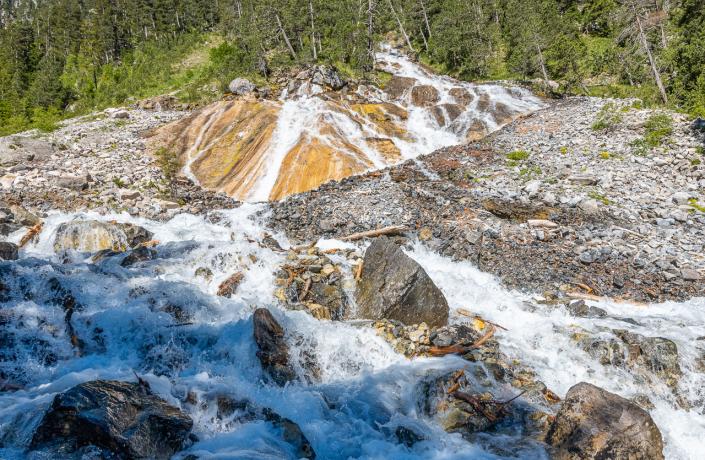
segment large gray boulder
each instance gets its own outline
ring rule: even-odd
[[[417,324],[423,322],[432,327],[439,327],[447,324],[449,309],[446,299],[440,289],[436,286],[422,267],[401,251],[399,247],[386,237],[379,237],[369,246],[365,254],[361,277],[355,293],[360,317],[374,320],[385,319],[396,320],[406,324]]]
[[[624,459],[637,460],[656,460],[663,459],[663,443],[660,431],[648,413],[630,401],[593,385],[582,382],[570,388],[554,421],[550,427],[546,437],[547,443],[555,448],[553,458],[560,460]]]
[[[254,91],[256,87],[253,83],[248,80],[244,78],[236,78],[229,83],[228,88],[230,92],[236,95],[245,95],[250,93]]]
[[[20,164],[25,164],[33,162],[40,162],[50,157],[56,150],[50,141],[27,136],[17,135],[0,138],[0,166],[12,166]]]
[[[30,448],[34,450],[47,450],[63,454],[77,451],[86,446],[94,446],[106,450],[120,458],[146,458],[167,459],[183,448],[188,439],[193,423],[190,417],[152,393],[146,384],[115,381],[96,380],[78,385],[56,396],[53,402],[34,433]]]

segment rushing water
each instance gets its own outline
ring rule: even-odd
[[[320,180],[339,179],[347,175],[383,168],[400,161],[411,159],[443,147],[464,143],[469,135],[494,131],[512,119],[543,107],[545,103],[524,88],[472,84],[433,74],[395,50],[385,49],[377,54],[378,66],[393,75],[414,79],[417,85],[431,85],[438,91],[438,105],[431,107],[416,106],[412,101],[411,89],[394,99],[378,88],[365,85],[358,87],[356,95],[339,94],[340,98],[322,94],[323,88],[305,81],[295,88],[285,88],[278,101],[266,101],[277,118],[271,137],[257,145],[257,152],[251,152],[237,161],[254,162],[246,177],[238,179],[235,195],[238,199],[253,202],[268,200],[278,183],[296,183],[299,179],[287,176],[285,165],[290,155],[301,155],[298,161],[307,162],[314,178],[318,171],[329,171]],[[228,117],[227,104],[221,104],[203,123],[185,154],[184,174],[198,183],[197,173],[192,168],[196,161],[210,154],[214,147],[236,151],[230,132],[237,123],[226,119],[225,124],[232,123],[229,128],[220,129],[224,117]],[[452,94],[453,89],[466,91],[471,100],[467,105],[457,104]],[[446,104],[452,104],[458,116],[451,121]],[[444,114],[442,123],[434,115],[434,110]],[[329,156],[309,152],[333,150]],[[313,164],[317,162],[330,162],[325,165]],[[287,194],[300,189],[287,189]],[[379,147],[381,141],[386,149]]]
[[[183,404],[185,392],[195,391],[203,401],[219,393],[247,399],[298,422],[320,459],[410,459],[545,458],[542,445],[505,434],[470,443],[455,434],[448,434],[420,413],[418,383],[429,373],[466,367],[468,363],[454,356],[409,360],[396,353],[369,328],[345,322],[317,321],[306,313],[280,310],[273,295],[275,271],[286,255],[258,245],[266,229],[253,217],[262,205],[245,205],[239,209],[221,212],[218,220],[180,214],[164,224],[120,215],[105,216],[56,214],[49,217],[38,242],[27,247],[17,262],[2,262],[2,273],[10,292],[29,289],[32,295],[9,297],[3,305],[4,313],[23,320],[8,323],[15,331],[17,360],[0,362],[5,372],[15,372],[24,379],[24,388],[0,394],[0,459],[26,458],[23,448],[54,395],[80,382],[101,378],[134,381],[133,369],[146,379],[157,393],[192,416],[199,441],[176,458],[192,453],[202,458],[296,458],[275,428],[262,420],[230,426],[215,417],[215,407]],[[693,364],[701,352],[696,345],[705,325],[704,299],[643,307],[606,303],[599,305],[614,316],[634,318],[639,326],[614,319],[579,319],[567,316],[563,310],[541,306],[528,297],[502,288],[496,279],[465,262],[452,262],[416,244],[408,253],[422,265],[446,295],[452,310],[466,308],[509,329],[496,335],[505,352],[532,367],[549,387],[562,396],[572,384],[586,380],[627,397],[647,392],[656,406],[651,412],[665,438],[667,459],[692,459],[705,450],[705,424],[701,415],[703,378]],[[590,330],[605,326],[667,337],[677,342],[684,374],[679,387],[696,408],[688,412],[677,408],[668,389],[648,386],[624,371],[604,367],[576,347],[569,337],[575,324]],[[158,258],[126,269],[120,266],[121,255],[94,263],[79,253],[64,261],[53,251],[53,239],[58,224],[77,217],[138,223],[156,234]],[[312,355],[321,369],[320,382],[297,382],[282,388],[264,382],[252,335],[252,311],[258,306],[270,307],[287,332],[295,362]],[[63,309],[47,295],[52,277],[73,294],[79,306],[71,321],[77,335],[86,341],[82,355],[77,354],[65,329]],[[215,296],[219,283],[236,270],[244,270],[245,278],[232,299]],[[428,437],[409,449],[395,439],[394,428],[401,424],[415,427]],[[193,275],[197,267],[210,267],[214,276],[209,282]],[[329,240],[318,243],[325,248],[352,244]],[[515,393],[511,388],[501,389],[500,398]],[[281,235],[274,235],[285,248],[288,241]],[[451,322],[464,321],[451,311]],[[175,309],[183,313],[179,321],[173,313]]]

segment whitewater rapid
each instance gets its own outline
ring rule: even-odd
[[[195,183],[199,183],[199,174],[218,176],[222,171],[198,172],[197,162],[211,154],[214,149],[234,152],[234,163],[251,161],[253,165],[245,177],[239,177],[236,184],[219,183],[220,191],[231,191],[239,201],[258,202],[271,200],[278,184],[297,184],[298,178],[288,176],[287,162],[295,161],[314,177],[322,171],[329,171],[319,181],[325,181],[384,168],[448,146],[463,144],[472,136],[479,136],[493,131],[517,117],[545,107],[545,103],[526,89],[492,84],[475,84],[432,73],[397,50],[386,47],[376,54],[377,68],[393,76],[415,80],[415,86],[431,86],[438,92],[438,100],[423,106],[414,103],[411,86],[393,97],[374,85],[360,85],[332,95],[324,93],[324,87],[292,78],[290,87],[285,87],[277,101],[265,101],[275,120],[271,135],[248,154],[238,154],[243,147],[232,141],[231,131],[238,122],[227,119],[229,103],[216,107],[195,133],[185,148],[183,173]],[[452,91],[466,92],[469,102],[457,101]],[[297,189],[291,190],[285,187],[285,195],[305,190]]]
[[[319,321],[303,312],[282,310],[274,296],[275,272],[287,255],[259,245],[266,230],[259,216],[264,206],[247,204],[238,209],[212,213],[210,218],[181,214],[164,223],[117,214],[51,214],[38,241],[21,250],[20,261],[0,263],[4,279],[31,286],[33,297],[10,297],[2,309],[22,317],[25,328],[17,328],[17,369],[27,382],[22,390],[0,392],[0,458],[11,460],[26,458],[23,448],[55,394],[87,380],[102,379],[134,380],[134,370],[149,382],[155,392],[193,417],[198,442],[174,458],[194,454],[203,459],[259,458],[264,459],[296,458],[292,447],[284,442],[276,428],[262,420],[230,426],[215,416],[216,407],[184,404],[186,394],[193,391],[202,401],[220,393],[271,408],[299,424],[320,459],[441,459],[548,458],[542,446],[516,435],[485,436],[470,444],[458,434],[449,434],[420,413],[418,383],[430,373],[467,367],[469,363],[453,356],[409,360],[394,352],[371,328],[344,322]],[[562,396],[575,383],[585,380],[627,397],[646,392],[656,407],[650,412],[664,435],[668,459],[694,459],[705,450],[705,424],[701,415],[704,378],[694,365],[701,352],[697,342],[705,327],[705,299],[638,307],[625,304],[595,303],[612,315],[633,318],[638,325],[612,319],[580,319],[537,302],[535,298],[504,289],[496,279],[466,262],[455,262],[433,253],[417,242],[407,253],[426,269],[449,300],[452,322],[466,321],[454,312],[461,307],[508,328],[496,335],[504,352],[534,369],[550,389]],[[592,330],[610,326],[676,341],[684,375],[678,385],[695,407],[690,411],[678,409],[669,390],[645,385],[623,370],[603,366],[573,344],[569,336],[576,325]],[[137,223],[154,233],[158,258],[129,268],[120,267],[121,255],[95,263],[80,255],[61,261],[52,248],[57,225],[75,218]],[[283,388],[265,383],[252,336],[252,313],[256,307],[269,307],[286,330],[295,366],[301,374],[303,360],[313,355],[321,370],[319,383],[291,383]],[[78,357],[65,331],[63,309],[47,301],[44,292],[51,277],[69,289],[80,306],[71,319],[78,336],[87,339],[84,354]],[[215,296],[218,284],[235,271],[244,271],[245,278],[232,299]],[[409,448],[395,440],[394,431],[398,425],[412,426],[428,438]],[[318,242],[323,249],[342,247],[364,249],[366,245],[327,240]],[[183,322],[163,310],[167,305],[179,307],[189,319]],[[209,282],[193,275],[200,266],[209,268],[214,276]],[[499,388],[499,399],[516,393],[515,388]],[[57,360],[43,361],[41,351],[49,348]],[[273,234],[283,247],[289,247],[285,235]],[[336,263],[348,264],[344,257],[333,256]],[[13,363],[1,362],[6,372]]]

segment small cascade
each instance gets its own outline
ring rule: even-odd
[[[401,53],[386,47],[377,54],[378,69],[391,74],[391,80],[381,88],[368,85],[351,85],[335,91],[305,72],[290,81],[277,101],[254,101],[247,99],[216,103],[187,118],[163,127],[153,140],[153,146],[166,145],[180,154],[184,164],[184,173],[204,187],[224,192],[240,200],[251,201],[277,200],[292,194],[314,189],[324,182],[383,168],[441,148],[478,139],[520,116],[543,107],[543,102],[525,89],[498,85],[472,84],[433,74]]]
[[[38,241],[24,248],[19,261],[0,264],[4,298],[0,328],[0,337],[6,345],[0,353],[0,375],[7,391],[0,391],[0,458],[11,460],[27,459],[25,449],[35,426],[55,395],[79,383],[97,379],[135,380],[134,371],[160,396],[192,417],[198,441],[175,458],[297,458],[276,427],[257,419],[233,423],[219,416],[216,402],[227,397],[269,408],[299,425],[320,459],[360,458],[451,459],[546,458],[543,445],[510,426],[469,439],[447,432],[419,409],[424,402],[423,382],[433,376],[463,368],[477,370],[477,364],[453,357],[406,359],[363,322],[318,320],[305,312],[282,309],[276,297],[276,274],[288,256],[265,241],[265,228],[256,216],[264,206],[247,203],[237,210],[219,211],[208,219],[183,213],[164,223],[121,215],[50,214]],[[651,414],[663,432],[667,458],[688,459],[704,449],[705,429],[701,414],[703,378],[700,368],[704,299],[639,307],[608,302],[590,302],[608,312],[603,319],[575,318],[532,297],[502,288],[497,279],[464,262],[454,262],[417,244],[407,253],[423,266],[448,299],[453,324],[467,324],[473,320],[458,313],[466,308],[503,327],[495,336],[508,356],[529,365],[552,390],[561,395],[577,381],[588,381],[632,399],[646,394],[652,405]],[[646,335],[658,334],[677,343],[683,375],[675,389],[647,381],[620,368],[607,366],[575,345],[575,333],[582,328],[596,332],[615,328]],[[53,248],[59,226],[76,220],[129,223],[146,228],[158,242],[155,257],[129,267],[122,266],[123,253],[93,261],[90,254],[67,261]],[[301,378],[282,387],[266,382],[253,342],[252,315],[256,307],[268,307],[285,329],[297,373],[302,376],[314,361],[317,377],[313,382]],[[215,295],[220,283],[234,272],[244,273],[238,288],[230,298]],[[395,432],[400,425],[422,433],[425,440],[406,446]],[[364,250],[367,244],[320,240],[319,249]],[[513,386],[496,384],[485,389],[504,401],[518,393]],[[343,266],[342,277],[351,281],[355,268],[342,256],[330,256]],[[281,247],[289,247],[284,235],[274,234]],[[73,315],[65,317],[68,298]]]

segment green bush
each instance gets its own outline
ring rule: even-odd
[[[508,160],[517,161],[521,161],[525,160],[529,158],[529,152],[521,150],[517,150],[506,154],[506,156]]]
[[[182,166],[176,154],[164,147],[160,147],[155,153],[156,160],[158,165],[162,171],[164,177],[167,182],[171,183],[174,181]]]
[[[598,113],[594,122],[591,127],[595,131],[602,131],[614,128],[617,125],[622,122],[622,115],[617,107],[614,103],[610,102],[603,105],[603,106]]]
[[[645,128],[645,132],[644,139],[647,144],[652,147],[656,147],[662,144],[663,140],[673,133],[673,122],[670,116],[664,113],[658,113],[650,116],[644,126]]]

